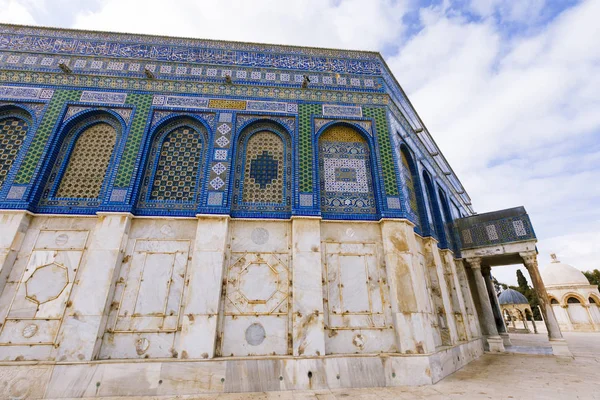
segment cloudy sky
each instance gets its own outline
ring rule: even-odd
[[[561,260],[584,270],[600,267],[600,22],[600,0],[445,0],[231,0],[226,2],[209,0],[0,0],[0,21],[24,24],[205,38],[380,51],[383,55],[472,198],[476,211],[483,212],[524,205],[530,214],[539,240],[541,268],[550,261],[550,252],[556,252]],[[492,271],[502,282],[516,283],[514,267],[501,267]]]

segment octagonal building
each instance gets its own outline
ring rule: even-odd
[[[466,192],[379,53],[0,25],[0,361],[0,376],[8,379],[5,396],[17,396],[19,378],[38,374],[30,389],[42,397],[194,394],[208,392],[432,384],[481,355],[484,350],[502,351],[502,339],[493,318],[494,296],[489,297],[477,250],[490,246],[527,244],[517,255],[535,256],[535,235],[526,213],[488,215],[484,221],[468,219],[475,213]],[[472,252],[472,262],[463,262],[462,249]],[[45,361],[37,368],[28,361]],[[71,385],[60,384],[66,375]]]

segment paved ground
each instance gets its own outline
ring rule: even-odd
[[[432,386],[384,388],[353,389],[326,391],[278,392],[185,396],[184,399],[208,399],[229,400],[246,399],[317,400],[366,399],[370,400],[391,399],[526,399],[600,399],[600,333],[566,333],[565,336],[575,359],[541,355],[517,354],[486,354],[461,370]],[[539,346],[548,346],[546,333],[535,334],[510,334],[514,346],[534,345]]]

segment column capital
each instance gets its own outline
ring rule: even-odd
[[[530,251],[526,252],[520,252],[519,255],[523,260],[525,267],[529,268],[533,267],[537,267],[537,253],[534,251]]]
[[[491,267],[487,265],[482,265],[481,267],[482,273],[487,275],[488,276],[490,275],[491,271]]]
[[[481,269],[481,265],[482,259],[478,257],[474,257],[476,258],[467,258],[466,260],[469,265],[470,265],[471,269]]]

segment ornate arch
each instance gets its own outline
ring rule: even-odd
[[[439,241],[441,247],[447,247],[446,235],[445,235],[443,222],[435,188],[433,181],[428,171],[424,170],[423,172],[423,176],[429,207],[431,214],[431,225],[434,235]]]
[[[360,216],[364,219],[377,219],[378,207],[377,197],[378,187],[374,172],[376,170],[371,138],[360,128],[346,123],[341,122],[326,124],[317,136],[317,153],[321,211],[325,218],[346,218],[350,215]]]
[[[0,191],[4,187],[4,183],[8,181],[12,168],[21,152],[27,139],[31,128],[35,123],[33,114],[23,108],[16,105],[2,105],[0,108]]]
[[[569,299],[571,298],[575,299],[582,305],[586,304],[587,300],[581,294],[574,292],[569,292],[565,294],[564,294],[562,298],[562,304],[566,305],[571,304],[577,304],[575,303],[569,303]]]
[[[291,213],[292,203],[293,155],[291,136],[286,128],[277,122],[266,119],[261,119],[244,124],[235,142],[235,153],[232,192],[232,215],[242,216],[263,215],[268,212],[273,217],[287,216]]]
[[[94,208],[99,206],[102,202],[108,186],[115,172],[110,166],[115,160],[125,128],[124,122],[121,118],[106,110],[90,110],[81,113],[65,121],[52,143],[53,151],[47,161],[46,167],[51,170],[43,176],[48,176],[38,205],[43,211],[45,207],[90,207]]]
[[[424,233],[423,221],[427,221],[425,211],[425,207],[423,203],[421,184],[417,168],[412,153],[407,145],[403,143],[400,143],[399,148],[399,156],[401,163],[401,175],[402,189],[405,195],[404,198],[407,199],[407,208],[413,217],[416,225],[415,229],[422,234]]]
[[[195,211],[199,206],[206,167],[206,161],[208,149],[208,129],[203,122],[192,116],[186,115],[177,115],[166,119],[154,128],[149,136],[149,140],[144,153],[143,175],[141,179],[137,207],[141,214],[146,210],[166,209]]]
[[[439,199],[441,203],[441,207],[442,211],[444,232],[448,245],[452,250],[457,251],[456,241],[454,236],[453,225],[452,223],[453,221],[449,203],[447,195],[443,189],[438,184],[437,186]]]

